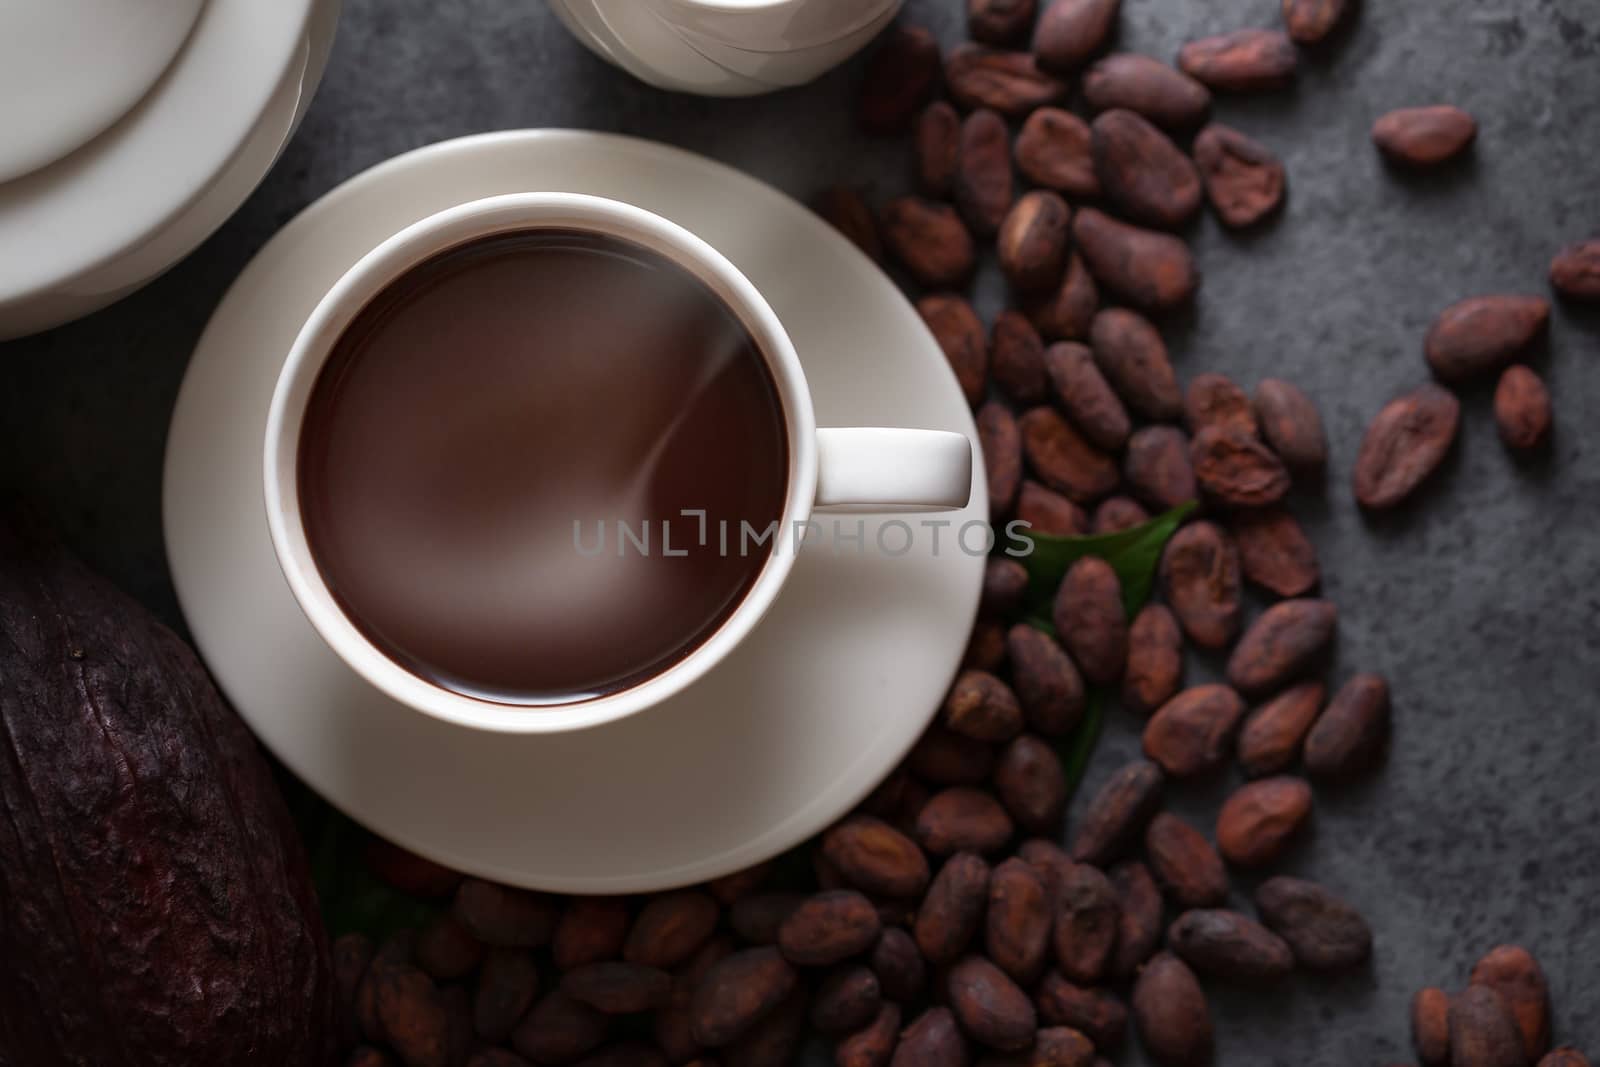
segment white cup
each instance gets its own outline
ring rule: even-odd
[[[398,702],[452,724],[508,733],[562,732],[597,725],[641,711],[678,694],[729,654],[764,617],[793,569],[801,532],[816,507],[859,511],[960,509],[968,503],[972,481],[972,447],[965,435],[943,431],[891,428],[818,428],[802,365],[780,321],[756,288],[717,250],[676,224],[632,205],[586,195],[566,193],[529,193],[494,197],[450,208],[405,228],[364,256],[332,286],[302,326],[279,376],[269,412],[264,444],[265,502],[272,544],[291,591],[318,634],[359,676]],[[298,454],[305,411],[318,375],[341,335],[371,299],[413,267],[443,251],[490,235],[541,228],[576,229],[622,238],[667,257],[714,291],[739,319],[763,354],[780,400],[788,435],[789,470],[783,511],[772,551],[743,600],[712,634],[669,668],[629,688],[583,701],[534,708],[507,705],[446,690],[409,672],[373,645],[342,610],[322,578],[303,525],[298,488]]]

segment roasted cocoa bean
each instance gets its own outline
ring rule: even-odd
[[[1020,197],[1003,220],[997,239],[997,254],[1002,271],[1015,290],[1024,293],[1035,293],[1053,289],[1060,283],[1066,267],[1070,229],[1071,210],[1060,195],[1050,190],[1034,190]],[[1033,396],[1014,395],[1019,402],[1035,402]],[[1041,373],[1037,398],[1042,400],[1043,384]]]
[[[395,1060],[384,1051],[368,1046],[361,1046],[353,1049],[349,1057],[344,1063],[344,1067],[396,1067]]]
[[[616,897],[575,897],[568,900],[554,931],[552,942],[552,958],[558,970],[566,971],[585,964],[620,958],[629,925],[629,913],[626,900]]]
[[[958,1023],[968,1035],[981,1044],[1004,1051],[1018,1051],[1032,1043],[1037,1027],[1035,1009],[1028,997],[1006,973],[985,958],[973,956],[964,959],[951,968],[946,983],[948,1001]]]
[[[1103,112],[1092,122],[1092,151],[1098,180],[1107,197],[1135,222],[1168,229],[1179,227],[1199,210],[1201,198],[1201,178],[1193,162],[1160,129],[1134,111],[1118,108]]]
[[[924,195],[937,199],[947,199],[952,193],[960,159],[961,117],[954,107],[944,101],[935,101],[922,110],[916,121],[914,140],[915,165],[918,188]]]
[[[1474,965],[1470,978],[1471,985],[1491,988],[1503,999],[1517,1027],[1528,1062],[1535,1062],[1549,1049],[1551,1044],[1550,999],[1548,983],[1541,966],[1529,951],[1518,945],[1500,945],[1493,948]]]
[[[1426,357],[1431,369],[1441,380],[1454,383],[1497,372],[1530,347],[1548,327],[1550,304],[1544,297],[1513,295],[1489,295],[1470,298],[1456,303],[1441,313],[1430,328],[1425,343]]]
[[[1293,970],[1294,958],[1289,946],[1284,940],[1259,923],[1239,913],[1221,909],[1195,909],[1184,913],[1169,927],[1166,944],[1198,973],[1231,982],[1266,983],[1282,979]]]
[[[1239,93],[1281,89],[1293,82],[1296,73],[1298,56],[1292,41],[1283,32],[1263,29],[1246,29],[1190,41],[1180,49],[1178,67],[1214,91]]]
[[[939,80],[941,60],[938,42],[929,31],[921,27],[899,24],[890,30],[868,62],[858,102],[858,117],[863,129],[880,134],[898,133],[906,129],[919,109],[933,92]]]
[[[1298,43],[1305,45],[1315,45],[1326,39],[1335,29],[1347,11],[1348,0],[1282,0],[1282,11],[1286,29],[1290,37]]]
[[[1191,434],[1211,425],[1227,426],[1249,435],[1258,434],[1259,429],[1249,395],[1231,379],[1222,374],[1206,373],[1192,379],[1184,395],[1184,420]]]
[[[1089,519],[1084,510],[1063,495],[1031,479],[1024,478],[1015,510],[1016,519],[1028,524],[1032,532],[1057,536],[1080,536],[1089,532]]]
[[[941,868],[931,884],[914,921],[913,936],[922,956],[936,966],[950,965],[963,954],[979,930],[987,897],[990,867],[977,853],[965,852],[952,856]]]
[[[1060,903],[1062,886],[1066,883],[1068,874],[1077,866],[1066,853],[1065,849],[1054,840],[1039,838],[1033,838],[1022,843],[1017,852],[1018,857],[1029,864],[1039,875],[1044,885],[1053,915]]]
[[[538,1063],[568,1063],[600,1047],[608,1035],[610,1023],[606,1015],[556,990],[539,1000],[515,1027],[511,1036],[512,1046],[521,1054]]]
[[[1040,17],[1033,39],[1033,49],[1039,65],[1048,70],[1069,74],[1082,66],[1106,46],[1115,28],[1120,7],[1120,0],[1052,0]]]
[[[447,1009],[440,991],[422,970],[407,963],[382,963],[372,968],[375,982],[375,1006],[383,1037],[391,1049],[410,1067],[447,1067],[450,1062],[450,1029]]]
[[[858,190],[845,186],[835,186],[824,191],[817,199],[815,209],[820,216],[854,244],[861,251],[875,262],[881,264],[884,258],[884,248],[875,218],[869,205]]]
[[[670,974],[658,968],[620,961],[609,961],[583,965],[566,973],[561,980],[561,990],[570,997],[608,1015],[627,1014],[651,1010],[664,1004],[670,996],[672,983]]]
[[[943,857],[962,850],[987,854],[1000,851],[1015,831],[1012,819],[994,796],[986,792],[966,787],[952,787],[935,794],[917,816],[915,828],[917,840],[930,854]]]
[[[667,1062],[658,1050],[641,1041],[628,1040],[607,1045],[578,1061],[573,1067],[668,1067]]]
[[[1031,729],[1047,736],[1061,736],[1075,728],[1081,719],[1086,706],[1086,687],[1077,667],[1051,636],[1027,624],[1017,624],[1006,634],[1007,650],[1016,695]]]
[[[1087,346],[1073,342],[1060,342],[1050,346],[1044,353],[1044,364],[1056,399],[1073,424],[1096,447],[1111,452],[1119,451],[1127,442],[1132,429],[1131,420],[1121,400],[1102,374]]]
[[[1068,1027],[1046,1027],[1038,1031],[1032,1044],[1027,1049],[1007,1054],[991,1053],[977,1061],[977,1067],[1094,1067],[1095,1051],[1092,1042],[1083,1034]]]
[[[1185,909],[1213,907],[1225,902],[1229,888],[1229,880],[1221,857],[1203,834],[1177,816],[1164,812],[1153,818],[1145,834],[1146,855],[1152,872],[1158,883],[1177,906]]]
[[[967,33],[973,40],[994,45],[1012,44],[1025,37],[1033,25],[1036,12],[1036,0],[967,0]]]
[[[1011,858],[997,866],[990,877],[985,925],[984,952],[999,968],[1020,984],[1031,985],[1042,974],[1050,948],[1053,917],[1043,880],[1032,866],[1019,858]]]
[[[1327,461],[1327,441],[1321,417],[1314,403],[1299,389],[1287,381],[1269,378],[1258,384],[1254,399],[1254,407],[1264,440],[1291,470],[1315,475],[1321,472]]]
[[[1283,601],[1265,610],[1246,631],[1235,647],[1227,665],[1227,678],[1234,688],[1248,695],[1276,691],[1305,672],[1316,660],[1333,638],[1337,623],[1337,608],[1327,600],[1303,598]]]
[[[1026,568],[1014,559],[999,557],[990,557],[985,564],[985,572],[979,604],[979,617],[1002,618],[1016,614],[1021,609],[1029,578]]]
[[[775,943],[780,925],[805,899],[801,892],[771,891],[750,894],[736,902],[730,909],[729,917],[731,929],[746,943],[752,945],[766,945]]]
[[[921,780],[935,786],[980,784],[987,779],[995,763],[995,749],[991,746],[954,733],[936,723],[924,733],[907,757],[907,768]]]
[[[1418,991],[1411,1000],[1410,1011],[1412,1042],[1419,1059],[1425,1067],[1443,1067],[1450,1062],[1449,996],[1443,989],[1429,987]]]
[[[995,111],[982,107],[967,116],[962,125],[957,170],[952,190],[955,204],[972,233],[980,237],[994,237],[1014,202],[1014,181],[1010,152],[1010,135],[1004,119]]]
[[[1232,753],[1237,730],[1245,710],[1244,700],[1226,685],[1201,685],[1180,692],[1160,708],[1147,723],[1142,737],[1143,751],[1171,777],[1190,777],[1215,771],[1221,767]]]
[[[426,898],[440,898],[452,895],[463,881],[464,875],[408,851],[382,838],[372,837],[367,841],[363,853],[363,860],[367,868],[382,882],[409,895]]]
[[[1023,714],[1016,697],[1006,685],[995,676],[977,671],[967,671],[958,676],[944,702],[941,714],[944,725],[953,732],[983,742],[1001,742],[1009,740],[1021,732],[1024,725]]]
[[[1045,349],[1039,334],[1025,316],[1015,310],[1006,310],[997,315],[991,330],[989,345],[991,373],[997,385],[1019,405],[1029,406],[1043,402],[1049,397],[1050,385],[1044,359]]]
[[[822,836],[821,853],[849,884],[866,892],[891,897],[911,897],[919,895],[929,884],[930,873],[926,858],[913,840],[879,819],[866,816],[853,816],[835,825]]]
[[[885,998],[902,1003],[913,1003],[921,997],[926,985],[926,973],[922,955],[910,933],[897,927],[886,927],[870,954],[869,965],[877,976]]]
[[[1092,208],[1081,208],[1074,216],[1073,231],[1077,249],[1095,279],[1118,295],[1142,309],[1157,312],[1179,308],[1191,300],[1198,286],[1198,275],[1188,245],[1176,236],[1123,223]]]
[[[1069,255],[1062,281],[1054,291],[1027,301],[1025,305],[1031,321],[1046,341],[1087,339],[1093,318],[1099,306],[1099,291],[1082,258],[1075,252]]]
[[[888,1067],[897,1043],[901,1019],[901,1010],[896,1003],[884,1003],[869,1024],[844,1038],[835,1046],[834,1061],[836,1067]]]
[[[1477,136],[1477,124],[1472,115],[1455,106],[1437,105],[1398,109],[1380,116],[1373,125],[1371,135],[1373,142],[1386,157],[1401,165],[1417,168],[1436,166],[1462,154],[1471,146]]]
[[[1128,644],[1128,627],[1119,579],[1111,565],[1099,557],[1085,556],[1074,562],[1068,570],[1056,594],[1052,614],[1058,637],[1088,682],[1098,685],[1109,684],[1119,679],[1126,664]]]
[[[1553,1050],[1538,1061],[1537,1067],[1590,1067],[1589,1060],[1576,1049],[1569,1046]]]
[[[1157,511],[1165,512],[1198,498],[1198,489],[1190,455],[1190,440],[1184,432],[1173,426],[1154,425],[1144,427],[1132,434],[1128,441],[1123,467],[1124,478],[1135,495]]]
[[[1283,204],[1286,182],[1285,170],[1280,160],[1262,144],[1236,130],[1218,123],[1211,123],[1198,134],[1193,145],[1194,158],[1203,181],[1207,198],[1221,221],[1230,228],[1250,227],[1275,213]]]
[[[1165,1067],[1192,1067],[1210,1062],[1213,1048],[1213,1027],[1205,996],[1194,974],[1184,962],[1170,952],[1163,952],[1150,961],[1138,977],[1132,996],[1133,1015],[1144,1047],[1157,1062]]]
[[[947,359],[968,402],[976,408],[982,403],[987,388],[988,354],[982,323],[969,303],[963,298],[950,294],[934,294],[922,298],[917,304],[917,309]]]
[[[960,288],[971,277],[976,263],[976,254],[972,237],[953,206],[916,197],[901,197],[889,202],[883,212],[882,236],[888,250],[918,283],[929,288]]]
[[[1296,960],[1303,966],[1313,970],[1341,970],[1359,966],[1370,956],[1372,936],[1369,926],[1356,910],[1319,885],[1302,879],[1280,876],[1261,883],[1254,896],[1257,911],[1264,923],[1289,945]]]
[[[1262,777],[1287,770],[1300,755],[1302,745],[1322,709],[1326,693],[1323,684],[1312,681],[1290,687],[1252,713],[1241,731],[1238,747],[1240,765],[1248,777]]]
[[[545,895],[506,887],[477,879],[467,879],[458,887],[453,904],[454,914],[474,937],[485,944],[509,947],[540,947],[549,943],[560,914],[557,899]]]
[[[488,1048],[476,1051],[465,1062],[465,1067],[531,1067],[528,1061],[514,1053],[504,1049]]]
[[[1542,379],[1532,370],[1520,363],[1505,368],[1496,389],[1493,403],[1496,422],[1502,440],[1509,448],[1524,451],[1540,448],[1549,438],[1553,418],[1550,394]]]
[[[1162,555],[1159,574],[1164,596],[1189,640],[1204,648],[1217,650],[1227,647],[1238,634],[1242,616],[1240,558],[1232,540],[1219,526],[1208,521],[1199,521],[1182,526],[1169,541]]]
[[[994,773],[994,789],[1001,802],[1016,824],[1025,831],[1054,834],[1059,832],[1068,799],[1068,787],[1060,758],[1052,747],[1035,736],[1023,734],[1002,748]]]
[[[1113,496],[1101,502],[1096,508],[1091,525],[1092,534],[1099,535],[1118,532],[1136,527],[1150,521],[1150,515],[1138,502],[1127,496]]]
[[[536,998],[539,988],[538,970],[533,958],[527,950],[498,948],[489,951],[477,976],[472,1004],[473,1027],[478,1036],[490,1042],[504,1042],[509,1038],[519,1020],[526,1014]]]
[[[389,937],[379,946],[356,987],[354,1001],[354,1007],[360,1035],[372,1042],[381,1043],[386,1040],[382,1020],[378,1011],[378,997],[379,981],[387,968],[409,963],[415,935],[413,930],[405,930]]]
[[[1557,292],[1571,300],[1585,302],[1600,301],[1600,236],[1567,246],[1553,258],[1549,270],[1549,282]]]
[[[980,448],[985,468],[991,515],[997,517],[1009,514],[1015,504],[1022,479],[1022,436],[1015,418],[1004,404],[991,401],[980,406],[976,418]]]
[[[1011,118],[1020,118],[1037,108],[1057,103],[1066,96],[1068,85],[1035,65],[1033,56],[1025,52],[1008,51],[964,43],[951,50],[945,60],[944,77],[951,96],[959,106],[968,111],[985,108]]]
[[[1128,710],[1147,715],[1170,699],[1179,689],[1183,675],[1183,648],[1179,625],[1173,613],[1164,604],[1148,604],[1135,617],[1129,631],[1129,654],[1122,687],[1122,704]]]
[[[1353,487],[1357,501],[1365,508],[1382,511],[1399,505],[1438,468],[1454,443],[1459,425],[1460,404],[1449,390],[1428,382],[1386,404],[1367,429],[1353,471]]]
[[[873,902],[859,891],[845,889],[826,891],[813,895],[792,911],[779,927],[777,944],[784,957],[797,966],[830,966],[865,951],[876,941],[881,929],[881,921]]]
[[[1229,427],[1211,426],[1194,435],[1191,450],[1196,479],[1204,492],[1224,505],[1237,508],[1259,508],[1278,503],[1287,495],[1291,482],[1287,469],[1277,455],[1256,438]]]
[[[1211,95],[1206,87],[1188,75],[1155,58],[1134,53],[1118,53],[1098,60],[1083,74],[1082,89],[1086,103],[1095,112],[1122,108],[1138,113],[1157,125],[1170,130],[1183,131],[1199,125],[1210,111]]]
[[[975,624],[959,668],[982,670],[994,673],[1004,668],[1006,657],[1005,630],[1002,624],[993,619],[980,619]]]
[[[623,958],[630,962],[663,969],[672,968],[688,960],[712,934],[720,916],[718,904],[709,894],[695,890],[685,890],[655,896],[645,904],[628,935],[623,951]]]
[[[1039,406],[1024,413],[1018,421],[1024,456],[1033,473],[1045,484],[1080,503],[1089,503],[1108,493],[1117,486],[1120,477],[1115,459],[1096,448],[1053,409]]]
[[[1128,861],[1111,868],[1109,877],[1119,898],[1118,934],[1111,960],[1111,975],[1118,980],[1130,979],[1160,944],[1163,913],[1161,893],[1149,870],[1142,862]]]
[[[804,986],[799,986],[773,1010],[732,1043],[720,1051],[718,1059],[726,1067],[768,1067],[773,1064],[794,1064],[805,1036],[810,996]]]
[[[1269,863],[1280,855],[1294,835],[1304,824],[1311,813],[1312,799],[1310,788],[1303,779],[1279,776],[1267,778],[1244,785],[1229,796],[1219,812],[1215,837],[1220,852],[1229,862],[1242,867],[1257,867]]]
[[[890,1067],[965,1067],[968,1062],[966,1042],[949,1008],[935,1007],[927,1010],[902,1032],[890,1063]]]
[[[1100,981],[1106,975],[1117,940],[1120,914],[1117,892],[1109,879],[1097,868],[1084,864],[1073,864],[1060,872],[1056,896],[1057,906],[1052,937],[1055,958],[1062,976],[1072,982],[1087,985]]]
[[[1127,1009],[1116,996],[1104,990],[1079,986],[1053,971],[1047,974],[1036,993],[1036,1009],[1041,1022],[1050,1026],[1064,1026],[1084,1034],[1101,1053],[1109,1053],[1121,1044],[1127,1020]]]
[[[445,982],[461,978],[477,968],[485,953],[485,947],[452,915],[446,913],[433,917],[418,930],[414,943],[413,958],[417,965],[436,981]]]
[[[1140,759],[1126,765],[1113,774],[1092,798],[1080,821],[1069,852],[1075,861],[1103,866],[1141,832],[1159,805],[1164,775],[1156,764]]]
[[[1091,148],[1091,132],[1088,124],[1071,112],[1058,108],[1041,108],[1030,115],[1021,128],[1014,146],[1014,159],[1018,170],[1031,183],[1073,197],[1089,199],[1100,196],[1100,186],[1095,172]]]
[[[1281,597],[1297,597],[1313,590],[1320,581],[1320,567],[1316,550],[1300,525],[1289,512],[1281,508],[1269,508],[1237,513],[1230,519],[1229,528],[1237,547],[1244,578]]]
[[[871,1023],[877,1016],[882,1004],[881,986],[875,973],[866,966],[857,965],[842,968],[831,973],[820,983],[810,1009],[810,1024],[820,1032],[834,1036],[851,1033]]]
[[[1525,1067],[1527,1060],[1521,1036],[1509,1007],[1499,993],[1487,986],[1472,985],[1451,1000],[1448,1011],[1451,1067]]]
[[[1095,360],[1107,379],[1130,407],[1152,421],[1172,421],[1180,416],[1183,406],[1183,396],[1161,335],[1151,323],[1135,312],[1112,307],[1097,314],[1091,326],[1091,345]]]
[[[1312,727],[1304,742],[1304,761],[1307,772],[1314,778],[1338,780],[1350,777],[1371,767],[1381,754],[1387,742],[1390,719],[1389,687],[1383,677],[1373,674],[1357,674],[1339,689]]]
[[[798,974],[775,947],[765,946],[736,952],[713,965],[695,986],[691,1002],[694,1036],[702,1045],[714,1048],[729,1044],[788,998],[798,984]]]

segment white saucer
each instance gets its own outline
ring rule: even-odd
[[[951,549],[948,529],[936,558],[925,535],[907,556],[806,554],[768,618],[732,657],[678,699],[627,720],[576,734],[522,737],[465,732],[393,704],[358,680],[317,638],[289,594],[270,547],[263,514],[261,447],[269,394],[294,334],[325,288],[363,253],[405,225],[452,204],[516,190],[573,190],[626,200],[680,222],[720,249],[760,287],[795,338],[823,425],[901,425],[976,432],[955,379],[919,317],[884,274],[801,205],[745,175],[700,157],[644,141],[573,131],[522,131],[472,137],[417,150],[355,178],[303,212],[268,244],[234,284],[198,344],[168,435],[163,516],[174,583],[197,644],[224,690],[267,747],[333,804],[386,837],[450,866],[513,884],[567,892],[634,892],[692,883],[747,866],[801,842],[847,812],[900,759],[930,719],[957,665],[976,607],[984,561]],[[987,518],[981,468],[969,509],[946,517],[955,525]],[[867,518],[867,537],[884,520]]]

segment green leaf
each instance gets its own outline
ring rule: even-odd
[[[1026,614],[1029,623],[1054,635],[1054,629],[1049,623],[1055,594],[1063,577],[1074,562],[1086,556],[1097,556],[1107,561],[1117,574],[1122,588],[1125,609],[1131,618],[1149,598],[1162,552],[1167,542],[1179,526],[1197,507],[1196,501],[1189,501],[1139,526],[1115,533],[1095,536],[1065,537],[1027,531],[1021,534],[1033,544],[1033,552],[1019,560],[1028,572],[1030,580]]]

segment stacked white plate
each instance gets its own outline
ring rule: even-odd
[[[665,89],[720,96],[756,95],[808,82],[858,51],[892,20],[905,0],[548,0],[557,15],[591,50],[647,83]]]
[[[121,0],[0,0],[0,340],[44,330],[101,308],[156,277],[203,241],[245,200],[265,175],[305,112],[328,59],[341,0],[165,0],[153,5]]]

